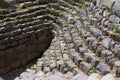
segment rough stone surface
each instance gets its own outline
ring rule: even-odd
[[[8,80],[66,80],[94,80],[109,79],[107,80],[114,79],[118,79],[120,76],[120,68],[119,64],[120,52],[120,43],[119,45],[120,37],[119,28],[120,24],[120,20],[118,12],[119,12],[119,3],[113,2],[116,0],[81,0],[83,1],[77,0],[35,0],[37,1],[31,0],[19,0],[15,9],[8,9],[4,8],[0,9],[0,73],[7,73],[0,75],[1,79]],[[28,62],[31,62],[31,61],[35,62],[30,64],[24,65]],[[14,69],[21,66],[26,65],[22,68]],[[42,55],[44,55],[40,58],[37,58]],[[36,61],[32,60],[36,59]]]

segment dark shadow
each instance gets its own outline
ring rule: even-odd
[[[30,68],[32,65],[36,63],[37,59],[34,59],[33,61],[22,67],[20,67],[9,72],[1,75],[0,76],[3,80],[13,80],[17,77],[19,77],[21,73],[26,71],[26,69]],[[0,78],[0,80],[1,80],[1,79]]]

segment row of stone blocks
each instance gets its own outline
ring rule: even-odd
[[[83,20],[84,30],[81,25],[82,25],[81,22],[80,24],[78,19],[78,24],[77,24],[79,32],[81,33],[79,34],[83,36],[82,37],[85,41],[87,45],[88,48],[94,52],[97,56],[102,58],[103,60],[103,62],[98,60],[96,57],[89,53],[90,54],[83,54],[85,55],[81,54],[85,57],[85,59],[88,61],[97,68],[102,72],[104,73],[104,72],[106,73],[111,72],[109,67],[115,66],[114,60],[115,61],[117,60],[114,58],[119,56],[119,46],[116,45],[120,45],[116,42],[118,41],[111,40],[115,38],[110,39],[106,33],[105,35],[105,32],[108,32],[103,30],[106,28],[109,28],[107,23],[109,23],[110,22],[108,18],[107,16],[107,12],[101,9],[100,9],[102,13],[103,14],[100,14],[102,17],[100,21],[99,22],[94,16],[95,12],[96,14],[98,13],[94,11],[97,11],[97,8],[93,6],[92,5],[93,10],[92,17],[94,17],[94,18],[89,18],[89,16],[91,16],[91,15],[87,15],[84,13],[83,12],[83,17],[81,14],[80,17],[81,15],[83,19],[85,15],[86,19],[84,19]],[[63,21],[59,19],[59,23],[57,24],[61,23],[60,26],[64,26],[61,28],[64,28],[65,27],[64,20],[68,20],[66,19],[63,20]],[[63,1],[64,0],[58,0],[60,1],[65,4],[64,5],[60,4],[63,6],[70,6]],[[62,17],[65,18],[69,18],[69,14],[66,15],[62,14]],[[119,69],[118,67],[116,74],[117,72],[117,76],[119,76]],[[67,33],[66,36],[67,34],[66,41],[67,39],[69,43],[69,37]],[[119,22],[111,22],[111,23],[115,24],[119,24]],[[108,67],[105,63],[104,65],[104,61],[110,66]],[[100,26],[99,26],[100,25],[102,26],[104,27],[101,30]],[[72,31],[73,29],[74,28],[70,28],[70,31]],[[94,21],[91,23],[87,22],[89,21]],[[118,17],[114,17],[118,19],[120,18]],[[111,15],[108,13],[110,16],[114,16],[112,15]],[[97,24],[96,23],[100,24],[99,25],[95,25]],[[71,32],[71,34],[74,34],[72,33],[75,31]],[[70,54],[72,54],[76,53],[74,52],[72,53]],[[90,13],[89,10],[87,13],[89,13]],[[67,32],[67,29],[64,30]],[[67,25],[67,27],[71,27],[69,26]],[[102,70],[102,68],[104,68],[103,71]],[[80,43],[79,41],[77,44]],[[74,19],[75,18],[71,19],[74,20]],[[54,13],[56,12],[51,12]],[[91,19],[93,20],[88,20]],[[103,31],[104,33],[102,33]],[[95,64],[96,63],[98,64]],[[103,67],[100,67],[101,66]]]
[[[42,56],[43,54],[49,47],[53,38],[54,38],[54,33],[52,32],[51,23],[49,20],[53,19],[48,15],[45,13],[48,13],[46,9],[47,8],[46,5],[41,5],[44,4],[48,1],[43,0],[42,3],[41,2],[36,5],[35,6],[35,1],[31,0],[32,1],[26,0],[19,0],[19,4],[17,5],[21,4],[25,5],[25,3],[33,3],[31,6],[27,6],[26,8],[21,11],[17,11],[17,10],[9,12],[11,11],[9,10],[1,10],[0,17],[1,21],[0,19],[0,74],[2,74],[19,67],[24,65],[30,62],[34,59]],[[33,8],[28,8],[28,7],[32,7]],[[41,0],[37,0],[39,1]],[[47,18],[47,22],[46,20]]]
[[[38,57],[42,56],[43,52],[47,49],[48,49],[49,46],[53,37],[53,33],[48,29],[44,29],[40,31],[36,34],[32,33],[31,36],[21,39],[18,41],[12,41],[11,44],[12,45],[16,45],[16,46],[10,47],[6,49],[2,50],[0,50],[0,74],[3,73],[5,73],[10,70],[24,65],[37,57]],[[5,45],[10,45],[10,43],[9,43]],[[17,45],[15,44],[18,44],[19,42],[19,45]]]

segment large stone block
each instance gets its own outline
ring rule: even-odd
[[[120,4],[120,1],[118,0],[114,3],[113,7],[113,11],[116,15],[120,17],[120,6],[119,8]]]

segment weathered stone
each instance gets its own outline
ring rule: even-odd
[[[103,50],[101,53],[101,58],[105,60],[107,63],[111,58],[112,60],[113,55],[112,57],[112,52],[108,50]]]
[[[33,80],[35,77],[35,75],[30,73],[25,72],[21,74],[20,77],[21,79],[25,80],[30,79],[28,80]]]
[[[93,66],[97,66],[95,65],[99,64],[99,60],[97,59],[93,53],[85,53],[84,55],[84,59],[88,62],[92,63]]]
[[[74,19],[75,18],[70,15],[66,16],[68,17],[68,23],[70,24],[74,24],[75,23]]]
[[[115,44],[113,50],[115,53],[117,55],[120,56],[119,54],[120,50],[120,48],[118,44]]]
[[[70,55],[72,59],[74,58],[75,54],[75,50],[74,49],[70,49]]]
[[[120,17],[120,10],[119,5],[120,7],[120,2],[118,1],[116,1],[113,6],[113,11],[116,15]]]
[[[95,38],[91,37],[87,37],[86,41],[88,45],[88,48],[92,50],[92,48],[91,48],[93,41],[94,43]]]
[[[87,18],[86,17],[86,13],[84,11],[80,11],[79,15],[80,13],[80,18],[83,19]]]
[[[100,80],[101,78],[101,76],[100,75],[96,73],[92,73],[87,79],[88,80]]]
[[[80,73],[74,76],[73,79],[74,80],[87,80],[88,77],[85,73],[81,72]]]
[[[55,73],[52,74],[52,72],[50,75],[46,75],[46,80],[64,80],[64,78],[63,74],[59,72],[55,72]]]
[[[86,48],[80,47],[79,46],[79,51],[82,56],[86,51]]]
[[[114,66],[117,78],[118,77],[120,77],[120,61],[115,61]]]
[[[50,68],[48,67],[44,67],[44,71],[45,73],[50,72]]]
[[[102,62],[101,62],[95,67],[102,72],[104,74],[106,74],[110,72],[111,70],[107,65]]]
[[[67,54],[63,54],[63,58],[65,61],[69,60],[69,58]]]
[[[110,21],[114,23],[115,21],[116,16],[114,15],[110,15],[109,20]]]
[[[77,56],[74,56],[73,60],[78,67],[82,61],[82,60],[79,56],[75,55]]]
[[[110,38],[104,38],[102,41],[102,45],[108,49],[110,48],[111,40]]]
[[[68,73],[64,74],[64,78],[67,79],[72,79],[73,77],[73,73],[71,72],[66,72]]]
[[[38,77],[44,77],[46,75],[41,71],[37,71],[39,72],[35,73],[35,76]]]
[[[70,61],[67,61],[65,62],[69,69],[72,70],[77,66],[72,62]]]
[[[115,80],[115,78],[112,74],[108,74],[102,78],[100,79],[103,80]]]
[[[91,67],[91,65],[86,62],[81,62],[79,67],[87,74],[89,71]]]

